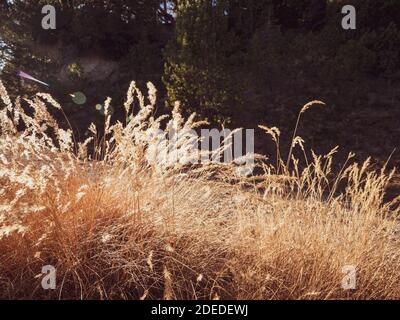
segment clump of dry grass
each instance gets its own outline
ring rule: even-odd
[[[335,176],[331,171],[333,152],[325,156],[314,155],[303,170],[291,153],[287,165],[278,156],[278,164],[273,166],[264,161],[258,162],[264,173],[253,177],[238,177],[234,165],[209,164],[189,167],[183,158],[189,141],[185,138],[174,140],[172,145],[158,145],[160,152],[173,149],[181,161],[175,163],[165,156],[157,158],[152,150],[159,140],[152,133],[165,125],[164,135],[170,129],[189,130],[203,124],[195,121],[193,116],[186,120],[181,117],[178,104],[169,119],[165,116],[155,119],[152,115],[156,100],[155,88],[149,84],[149,103],[133,82],[130,87],[125,105],[126,123],[112,123],[106,112],[104,131],[100,132],[93,124],[89,127],[92,137],[82,143],[74,143],[71,130],[61,129],[47,110],[46,103],[61,113],[62,109],[49,95],[39,94],[31,100],[18,98],[13,105],[0,81],[0,94],[5,106],[0,111],[0,298],[77,299],[258,299],[400,299],[400,251],[398,210],[383,202],[384,192],[392,173],[369,171],[369,163],[347,165]],[[41,286],[41,267],[50,264],[57,268],[57,290],[44,290]],[[344,275],[341,270],[347,265],[356,266],[356,290],[344,290],[341,286]],[[279,129],[263,127],[279,143]],[[295,132],[292,149],[298,145],[304,150],[303,141]],[[342,192],[337,191],[340,184],[347,185]],[[90,143],[94,152],[88,153]]]

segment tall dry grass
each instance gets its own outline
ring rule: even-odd
[[[104,130],[99,130],[92,124],[89,130],[93,136],[82,143],[75,143],[71,131],[60,128],[49,111],[62,113],[62,107],[47,94],[39,94],[30,99],[18,97],[12,104],[4,87],[0,82],[0,93],[3,103],[0,116],[0,298],[11,299],[331,299],[400,299],[400,242],[397,218],[399,211],[392,203],[383,203],[384,192],[392,173],[369,171],[369,163],[346,165],[338,174],[331,171],[334,149],[330,154],[306,159],[307,167],[301,170],[292,153],[294,147],[304,149],[303,140],[296,136],[297,125],[289,158],[286,163],[279,157],[276,166],[260,159],[257,164],[263,173],[252,177],[237,176],[236,166],[212,164],[188,167],[186,162],[149,161],[154,142],[153,130],[158,128],[188,130],[202,124],[194,121],[194,115],[187,120],[182,118],[177,105],[170,117],[153,118],[156,96],[155,89],[150,83],[148,101],[132,82],[125,105],[126,123],[112,123],[106,109]],[[57,270],[57,290],[43,290],[41,283],[41,267],[52,264]],[[351,264],[357,269],[356,290],[342,289],[343,268]],[[188,143],[187,138],[172,142],[180,159]],[[265,131],[279,144],[279,129],[264,127]],[[105,104],[107,110],[112,100],[108,99]]]

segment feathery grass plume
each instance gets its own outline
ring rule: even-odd
[[[151,105],[154,106],[155,106],[157,99],[157,90],[153,83],[149,82],[147,83],[148,93],[148,97]]]
[[[12,103],[10,98],[9,97],[8,93],[1,80],[0,81],[0,96],[2,100],[5,105],[7,110],[10,112],[12,112]]]
[[[166,300],[172,300],[173,298],[173,291],[172,280],[172,276],[170,272],[168,271],[167,267],[164,267],[164,290],[163,299]]]
[[[148,265],[151,272],[153,272],[153,255],[154,251],[152,250],[151,250],[147,259],[147,265]]]
[[[280,134],[281,136],[280,130],[276,127],[269,128],[269,127],[261,125],[259,125],[259,128],[263,130],[269,135],[270,135],[275,144],[276,150],[276,166],[277,174],[279,174],[281,170],[281,163],[280,144]]]
[[[237,167],[234,163],[191,164],[186,153],[195,138],[187,138],[190,130],[202,125],[193,115],[186,120],[181,114],[177,103],[172,113],[154,118],[155,93],[150,85],[147,106],[143,94],[132,83],[130,90],[138,99],[139,106],[129,123],[112,122],[109,116],[104,137],[92,123],[88,130],[93,136],[78,145],[71,137],[71,132],[55,122],[46,112],[44,102],[52,103],[50,98],[41,95],[27,100],[17,99],[12,107],[13,112],[2,112],[0,119],[0,298],[11,299],[261,299],[400,299],[400,270],[399,199],[384,202],[385,191],[394,173],[386,170],[372,170],[370,162],[351,163],[352,153],[337,174],[333,172],[333,161],[337,148],[325,155],[312,154],[305,167],[300,167],[298,159],[291,154],[291,171],[280,158],[275,167],[264,159],[256,158],[256,164],[261,171],[258,175],[246,177],[235,174]],[[39,290],[41,267],[49,263],[57,268],[57,289],[49,291]],[[342,290],[343,266],[357,266],[357,290]],[[279,156],[279,129],[260,126],[276,142]],[[25,113],[21,103],[26,103],[39,113],[34,118]],[[291,147],[301,146],[306,158],[304,141],[295,134]],[[24,131],[4,130],[11,122],[23,124]],[[176,139],[167,140],[171,128],[177,131]],[[8,103],[5,90],[1,88],[2,101]]]
[[[136,88],[136,84],[133,80],[130,84],[127,94],[127,98],[124,104],[124,106],[126,118],[127,119],[130,113],[132,104],[133,104],[134,100],[134,95]]]
[[[49,94],[43,93],[37,93],[36,95],[49,103],[50,105],[59,110],[62,110],[62,108],[60,104]]]
[[[109,97],[108,97],[105,102],[104,105],[104,113],[106,117],[110,116],[111,115],[110,108],[111,103],[112,99]]]
[[[316,105],[321,105],[325,106],[326,104],[323,102],[318,100],[314,100],[304,105],[300,111],[298,115],[298,116],[293,134],[292,141],[288,155],[286,166],[289,169],[290,162],[292,154],[293,148],[293,141],[295,138],[297,134],[298,127],[300,122],[301,115],[304,113],[313,106]]]
[[[324,106],[327,105],[323,102],[318,100],[314,100],[314,101],[309,102],[303,106],[300,112],[300,114],[304,113],[305,112],[313,106],[316,105],[320,105]]]
[[[12,103],[10,98],[9,97],[8,93],[1,80],[0,81],[0,97],[3,102],[5,106],[5,108],[0,108],[0,133],[11,133],[11,134],[16,132],[15,125],[13,121],[9,118],[8,113],[12,113]]]

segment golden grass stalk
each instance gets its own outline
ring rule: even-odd
[[[301,115],[304,113],[313,106],[316,105],[321,105],[325,106],[325,103],[321,101],[317,100],[314,100],[304,105],[300,111],[298,115],[295,127],[293,134],[292,141],[290,147],[286,164],[286,167],[289,168],[292,155],[293,147],[294,147],[293,143],[296,137],[298,128],[299,126]]]
[[[150,161],[147,152],[156,143],[149,133],[162,127],[160,122],[167,117],[152,118],[155,97],[149,97],[150,105],[145,105],[144,95],[135,91],[140,107],[127,125],[110,123],[103,138],[92,124],[90,129],[94,151],[92,156],[84,152],[76,153],[71,136],[66,130],[61,128],[41,109],[43,105],[38,100],[20,101],[19,116],[27,129],[18,133],[8,130],[11,114],[2,112],[0,121],[0,299],[290,299],[400,299],[400,246],[397,199],[390,203],[384,203],[385,190],[393,174],[384,170],[374,171],[369,168],[369,162],[348,164],[332,179],[332,159],[336,150],[323,157],[314,154],[306,168],[298,168],[298,159],[292,158],[294,167],[291,173],[282,161],[280,171],[262,160],[256,165],[265,170],[257,177],[237,177],[235,164],[188,166],[186,162]],[[41,286],[41,267],[52,264],[57,270],[57,290],[44,290]],[[192,117],[185,121],[177,107],[167,122],[164,135],[170,127],[186,130],[197,126]],[[357,272],[355,289],[345,290],[342,286],[345,266],[354,266]],[[23,111],[29,102],[42,111],[43,116],[31,117]],[[179,150],[187,147],[183,138],[173,145]],[[278,142],[279,130],[265,128]],[[303,147],[303,141],[295,135],[292,143]],[[6,92],[1,90],[2,101],[8,103]],[[162,150],[172,146],[165,143]],[[55,135],[48,133],[62,131]]]

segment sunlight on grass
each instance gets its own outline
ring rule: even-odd
[[[12,103],[0,81],[0,94],[3,102],[0,115],[0,298],[149,299],[400,299],[400,249],[397,200],[387,204],[383,201],[385,189],[394,172],[369,170],[369,162],[348,164],[337,173],[333,173],[332,166],[335,150],[324,156],[314,155],[302,169],[292,152],[286,162],[279,157],[279,129],[262,126],[277,144],[278,162],[273,165],[261,157],[257,161],[258,174],[250,177],[237,176],[234,164],[189,165],[182,160],[175,164],[149,161],[148,151],[154,142],[150,133],[155,129],[175,127],[181,130],[196,128],[205,123],[182,119],[178,104],[171,114],[153,119],[156,98],[155,87],[149,84],[148,100],[132,82],[124,108],[127,121],[112,123],[107,111],[111,99],[105,101],[104,128],[100,129],[92,124],[89,129],[92,136],[82,143],[74,142],[72,131],[61,128],[51,114],[62,111],[62,107],[47,94],[39,94],[30,99],[19,97]],[[57,290],[44,291],[37,276],[43,265],[52,264],[57,268]],[[357,286],[355,290],[343,290],[341,286],[343,276],[342,267],[353,264],[357,270]],[[304,142],[295,132],[291,151],[298,147],[304,150]],[[177,149],[188,147],[183,139],[174,142]]]

